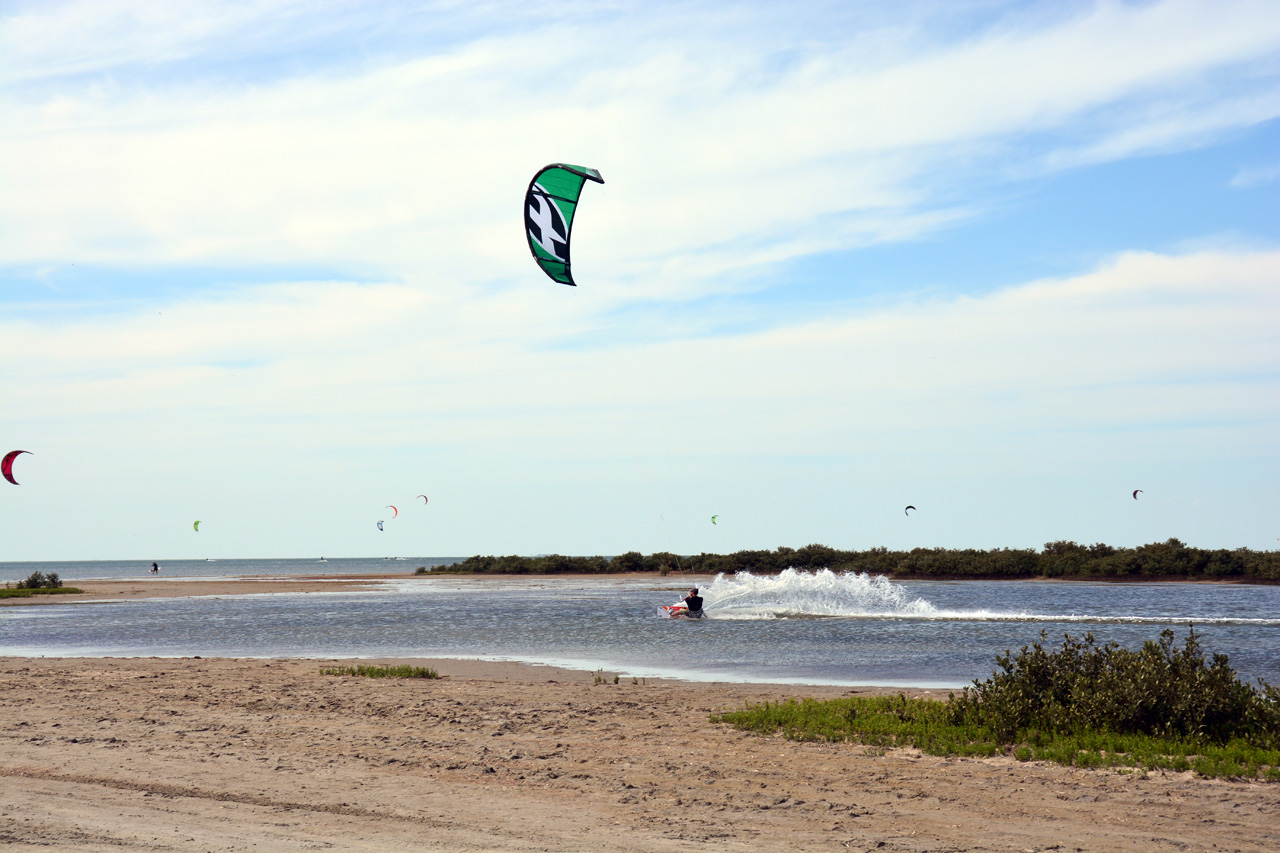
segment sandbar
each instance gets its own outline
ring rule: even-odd
[[[0,599],[0,606],[58,605],[157,598],[292,593],[328,593],[377,590],[391,583],[413,582],[472,588],[521,586],[555,588],[571,587],[586,582],[634,583],[638,581],[651,582],[656,589],[682,590],[692,585],[706,585],[715,580],[713,576],[662,576],[656,573],[620,573],[600,575],[531,575],[461,574],[364,573],[345,575],[299,575],[245,576],[214,578],[193,577],[169,578],[145,575],[134,578],[114,578],[64,581],[64,586],[83,590],[78,593]]]

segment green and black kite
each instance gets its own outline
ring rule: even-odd
[[[596,169],[557,163],[545,167],[535,174],[529,185],[525,201],[525,226],[529,246],[535,260],[545,273],[553,280],[566,285],[576,286],[571,274],[570,253],[570,238],[573,220],[584,183],[588,180],[603,184],[603,179]]]

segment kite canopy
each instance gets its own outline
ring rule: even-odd
[[[711,517],[711,521],[713,524],[717,524],[717,521],[718,515],[712,515]]]
[[[1140,492],[1144,491],[1139,489],[1138,490],[1134,490],[1132,494],[1133,498],[1133,499],[1137,500],[1137,496]]]
[[[0,464],[0,473],[2,473],[4,478],[14,485],[18,484],[12,473],[12,468],[14,461],[18,455],[25,453],[31,454],[29,451],[21,450],[14,450],[6,454]]]
[[[382,520],[378,520],[380,521],[377,521],[377,527],[381,532],[384,528],[383,526],[384,522]]]
[[[193,527],[194,531],[198,533],[200,522],[201,524],[200,520],[196,520],[193,525]]]
[[[904,515],[909,515],[909,510],[914,510],[917,508],[916,507],[912,505],[908,505],[904,510]]]
[[[388,505],[387,508],[391,508],[393,511],[393,519],[398,516],[398,510],[395,506],[391,505]]]
[[[421,497],[424,501],[424,505],[426,505],[429,503],[428,499],[426,495],[419,495],[416,497]]]
[[[535,261],[552,280],[571,286],[576,286],[571,274],[570,253],[570,240],[573,220],[584,183],[588,180],[603,184],[603,179],[598,171],[590,168],[560,163],[548,165],[535,174],[526,193],[524,216],[527,240]]]

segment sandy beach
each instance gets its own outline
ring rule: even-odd
[[[619,581],[651,580],[655,589],[669,590],[674,598],[679,598],[688,585],[705,585],[714,580],[714,576],[690,574],[663,576],[657,573],[617,573],[609,575],[453,575],[441,574],[417,576],[404,572],[394,573],[368,573],[345,575],[310,575],[209,578],[171,578],[148,576],[122,579],[68,580],[64,586],[79,589],[81,593],[0,599],[0,606],[23,606],[56,605],[169,597],[187,597],[290,593],[330,593],[375,590],[390,582],[419,581],[428,583],[479,589],[518,584],[536,588],[575,586],[587,579]]]
[[[376,588],[380,581],[405,579],[408,575],[400,573],[354,575],[200,579],[196,578],[173,579],[144,576],[126,579],[70,580],[64,585],[84,591],[76,594],[44,595],[0,600],[0,606],[61,605],[94,602],[136,600],[151,598],[256,594],[356,591]]]
[[[425,660],[447,677],[435,681],[321,676],[324,661],[306,660],[0,658],[0,843],[12,850],[236,850],[605,851],[729,850],[1024,851],[1274,850],[1280,848],[1280,785],[1202,780],[1186,774],[1127,775],[1001,760],[956,760],[847,744],[798,743],[746,734],[709,722],[709,713],[791,696],[845,696],[855,689],[619,680],[590,673],[496,662]]]

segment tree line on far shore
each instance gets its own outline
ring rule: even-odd
[[[1175,538],[1129,549],[1102,544],[1082,545],[1069,541],[1047,542],[1043,549],[966,549],[918,548],[899,552],[882,547],[861,551],[839,550],[815,543],[796,549],[782,546],[774,550],[745,550],[730,554],[677,555],[665,551],[646,555],[633,551],[615,556],[473,556],[454,564],[434,569],[432,573],[544,574],[603,574],[636,572],[718,574],[748,573],[771,574],[790,569],[815,571],[825,569],[902,578],[965,579],[1188,579],[1280,583],[1280,552],[1244,548],[1212,550],[1190,547]]]

